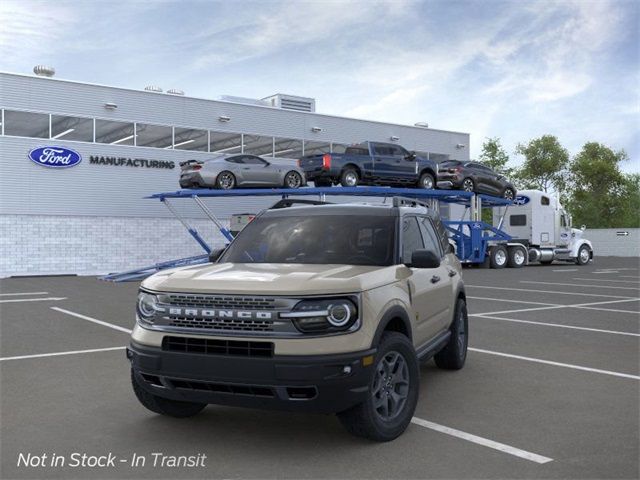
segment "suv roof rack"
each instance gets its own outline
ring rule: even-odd
[[[393,196],[393,207],[407,206],[412,207],[422,206],[428,209],[432,208],[426,201],[418,200],[420,199],[398,196]]]
[[[304,199],[294,199],[286,198],[281,200],[280,200],[270,207],[268,209],[277,209],[288,208],[293,206],[297,204],[308,205],[322,205],[331,204],[332,202],[321,201]]]

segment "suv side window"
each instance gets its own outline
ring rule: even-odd
[[[426,217],[420,217],[420,224],[424,240],[425,249],[433,251],[437,255],[441,257],[443,256],[442,244],[439,240],[439,237],[434,228],[430,219]]]
[[[424,249],[424,244],[416,216],[411,216],[409,217],[405,217],[402,221],[402,263],[410,263],[411,261],[412,254],[415,250]]]

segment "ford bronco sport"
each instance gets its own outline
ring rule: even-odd
[[[438,216],[414,200],[395,198],[392,205],[332,204],[304,205],[310,201],[283,200],[251,221],[223,252],[213,252],[211,264],[186,267],[160,272],[143,281],[137,301],[137,320],[127,355],[131,362],[131,377],[135,394],[143,406],[156,413],[178,417],[194,416],[209,404],[280,409],[302,412],[336,413],[348,432],[382,442],[399,437],[411,420],[419,394],[419,362],[434,357],[438,368],[461,369],[466,360],[468,321],[460,264],[451,250],[445,230]]]

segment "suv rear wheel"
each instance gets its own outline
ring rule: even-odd
[[[435,363],[440,369],[459,370],[464,366],[466,359],[468,343],[468,316],[466,302],[460,297],[456,304],[455,316],[452,324],[450,328],[451,336],[446,346],[434,356]]]
[[[382,337],[375,360],[376,367],[369,388],[367,401],[344,412],[338,414],[340,421],[349,432],[357,436],[381,442],[393,440],[403,433],[411,421],[417,403],[419,388],[419,364],[413,345],[407,337],[397,332],[385,332]]]
[[[132,368],[131,373],[131,380],[133,389],[136,396],[142,405],[152,412],[178,418],[184,418],[193,416],[201,412],[206,406],[206,404],[176,401],[164,398],[154,395],[145,390],[139,383],[135,373]]]

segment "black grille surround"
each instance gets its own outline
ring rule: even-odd
[[[262,357],[269,358],[273,357],[274,351],[274,345],[272,342],[244,341],[215,339],[195,338],[185,337],[165,336],[162,343],[162,349],[165,351],[211,355],[241,356],[244,357]]]

